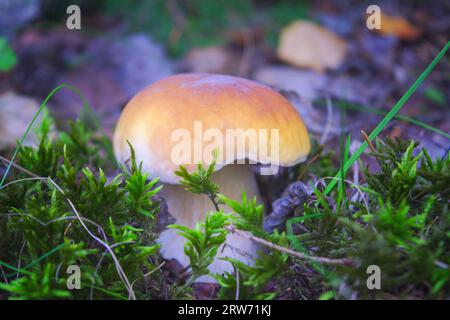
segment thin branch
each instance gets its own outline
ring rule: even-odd
[[[297,181],[301,181],[303,177],[306,173],[310,166],[319,158],[320,154],[321,153],[317,153],[310,159],[308,161],[304,167],[303,167],[298,176]]]
[[[78,220],[78,216],[65,216],[53,219],[46,222],[44,222],[30,214],[24,213],[9,212],[2,215],[6,217],[11,216],[20,216],[18,217],[24,216],[30,218],[30,219],[35,221],[44,227],[48,226],[48,225],[59,221],[72,220]],[[103,229],[100,225],[89,219],[82,217],[82,219],[86,222],[91,224],[98,228],[99,232],[102,233],[103,239],[107,242],[107,238],[105,233]],[[1,215],[0,218],[2,217]]]
[[[2,156],[0,156],[0,160],[7,164],[7,165],[11,164],[11,166],[23,172],[32,177],[36,177],[35,178],[39,177],[39,176],[31,172],[17,164],[16,164],[10,160]]]
[[[24,248],[25,248],[26,242],[25,240],[24,240],[21,247],[19,254],[19,256],[17,268],[19,271],[21,268],[21,260]],[[19,277],[19,273],[17,273],[16,279],[20,278]]]
[[[372,141],[370,141],[369,137],[365,131],[361,129],[361,133],[364,139],[367,143],[372,152],[375,153],[377,152],[376,149],[373,144]]]
[[[219,205],[217,201],[217,200],[216,196],[217,197],[215,193],[208,193],[207,195],[209,199],[210,199],[214,206],[216,211],[220,211]]]
[[[105,250],[97,263],[93,277],[94,278],[97,276],[98,272],[99,269],[104,259],[109,252],[108,250]],[[134,241],[127,241],[125,242],[121,242],[111,245],[111,249],[112,249],[118,246],[126,244],[133,244],[136,242]],[[93,300],[93,287],[95,283],[95,278],[92,282],[90,289],[90,300]]]
[[[234,233],[240,236],[248,239],[265,246],[296,257],[302,259],[309,260],[317,262],[326,264],[337,265],[354,266],[355,262],[349,259],[335,259],[323,257],[311,256],[293,250],[285,247],[280,246],[266,240],[254,236],[248,232],[236,229],[233,225],[226,227],[229,232]]]
[[[85,224],[82,217],[80,215],[72,202],[68,197],[66,197],[64,192],[51,178],[47,178],[55,187],[65,198],[80,222],[82,226],[92,238],[101,244],[110,253],[115,265],[117,271],[119,276],[124,284],[131,297],[131,299],[136,300],[136,297],[129,281],[113,250],[111,249],[110,245],[102,240],[92,233],[88,227]]]
[[[0,189],[4,188],[11,184],[27,180],[46,180],[50,182],[63,196],[68,203],[72,210],[75,214],[78,220],[90,236],[104,247],[110,253],[113,260],[119,277],[124,284],[128,292],[131,299],[136,300],[136,297],[132,287],[122,267],[115,254],[106,240],[104,241],[93,234],[84,222],[85,218],[80,215],[71,200],[67,197],[62,189],[54,180],[50,178],[40,177],[32,173],[25,169],[26,173],[33,176],[32,178],[16,180],[9,183],[1,187]]]
[[[147,278],[149,276],[163,267],[166,263],[166,261],[163,261],[163,262],[153,269],[147,273],[143,275],[143,276],[136,279],[131,283],[132,287],[133,287],[136,282],[140,279],[142,278],[143,279]]]

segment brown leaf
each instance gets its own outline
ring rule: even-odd
[[[379,32],[384,35],[394,35],[403,40],[409,41],[413,41],[417,39],[421,36],[422,32],[420,28],[416,27],[402,17],[396,16],[391,16],[381,12],[381,29],[378,29]]]
[[[319,72],[324,72],[327,68],[334,69],[338,68],[345,58],[347,50],[347,45],[345,41],[332,32],[312,22],[298,20],[292,23],[282,30],[279,45],[277,51],[278,56],[281,60],[296,66],[301,67],[309,68]]]

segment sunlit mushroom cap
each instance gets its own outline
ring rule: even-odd
[[[206,166],[212,159],[212,152],[215,148],[219,153],[216,170],[237,160],[247,159],[254,162],[269,164],[276,159],[280,166],[291,166],[304,161],[310,150],[310,142],[304,123],[295,109],[284,97],[267,86],[248,80],[231,76],[212,74],[193,74],[174,75],[159,81],[143,89],[125,107],[116,126],[113,142],[115,155],[119,161],[126,162],[130,156],[129,141],[135,149],[137,161],[143,163],[143,169],[153,177],[160,177],[161,181],[169,183],[178,183],[178,178],[174,173],[182,163],[191,171],[196,163],[203,162]],[[248,134],[247,147],[239,151],[237,139],[233,142],[226,134],[234,131],[243,133],[256,132],[258,143],[251,143]],[[180,143],[185,133],[190,136],[190,161],[173,160],[180,150]],[[232,157],[227,157],[225,153],[231,151]],[[199,124],[203,134],[199,138]],[[274,132],[278,132],[278,139],[274,139]],[[220,133],[221,139],[212,133]],[[267,139],[263,139],[264,133]]]

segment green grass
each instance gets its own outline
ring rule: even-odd
[[[442,58],[443,58],[450,46],[450,40],[440,51],[436,57],[432,61],[412,85],[400,99],[392,108],[375,128],[369,135],[369,141],[373,141],[378,135],[396,115],[409,99],[430,73]],[[343,169],[335,175],[338,179],[342,175],[342,171],[345,173],[357,159],[358,159],[368,146],[368,142],[364,142],[352,155],[343,165]],[[328,185],[324,193],[326,195],[332,191],[336,184],[338,180],[332,180]]]
[[[0,72],[8,72],[12,70],[15,66],[17,63],[17,57],[14,51],[10,46],[7,41],[5,37],[0,37]]]
[[[31,129],[35,123],[38,117],[46,106],[49,100],[60,90],[65,88],[75,93],[81,100],[83,104],[83,108],[82,113],[86,114],[90,121],[93,122],[96,128],[102,135],[102,141],[105,142],[106,151],[108,155],[109,160],[116,164],[111,144],[105,134],[97,118],[93,114],[92,109],[84,96],[80,91],[80,90],[70,84],[62,83],[53,89],[47,96],[44,100],[28,125],[25,131],[20,139],[11,159],[4,173],[0,182],[0,190],[3,185],[14,162],[21,147],[23,142],[28,135]]]
[[[445,46],[427,67],[413,84],[385,116],[382,120],[371,133],[369,136],[370,141],[374,140],[377,136],[396,115],[404,105],[437,64],[444,56],[450,45],[449,41]],[[369,145],[365,141],[352,155],[347,161],[347,159],[341,163],[341,168],[332,181],[327,186],[324,192],[324,196],[328,195],[339,181],[343,181],[345,178],[345,174],[354,162],[358,160],[361,155]],[[291,240],[295,238],[292,232],[292,225],[295,223],[304,221],[298,218],[292,218],[287,221],[287,228],[288,236]],[[303,252],[303,248],[298,245],[298,242],[294,241],[291,244],[298,250]],[[424,127],[427,126],[435,132],[439,130],[425,124],[419,123]],[[350,136],[345,149],[345,154],[348,155],[348,149],[350,141]],[[438,132],[441,133],[450,138],[448,135],[443,132]],[[364,108],[368,111],[373,109]],[[340,194],[343,193],[341,189]],[[344,106],[348,108],[348,105]]]
[[[381,116],[386,116],[388,112],[377,108],[374,108],[359,104],[346,102],[347,101],[335,101],[334,105],[342,109],[354,110],[354,111],[370,113],[375,114]],[[447,133],[439,129],[428,124],[413,117],[401,114],[396,114],[394,118],[395,119],[403,121],[409,123],[438,134],[450,140],[450,134]],[[325,104],[316,104],[319,106],[325,106]]]
[[[15,276],[19,273],[23,273],[28,269],[40,262],[42,261],[65,246],[65,243],[62,243],[62,244],[54,248],[48,252],[44,254],[38,258],[34,260],[25,266],[19,269],[16,268],[5,263],[1,261],[0,260],[0,264],[16,272],[5,275],[8,278]]]
[[[326,215],[340,215],[341,205],[344,201],[346,197],[344,185],[345,176],[347,171],[354,162],[358,160],[368,145],[365,141],[352,156],[348,159],[350,139],[349,136],[344,146],[344,140],[342,135],[341,140],[341,167],[339,171],[327,186],[323,192],[315,189],[315,194],[318,200],[314,203],[315,208],[312,212],[305,207],[303,216],[288,219],[286,223],[286,232],[291,245],[298,251],[308,254],[308,250],[299,240],[293,232],[293,225],[297,223],[303,223],[306,221],[312,221],[319,218],[324,220]],[[448,138],[450,138],[448,134],[419,121],[405,116],[398,116],[397,114],[415,91],[445,54],[449,47],[449,41],[440,52],[402,97],[385,116],[372,132],[369,137],[370,141],[374,140],[378,135],[394,117],[398,117],[403,120],[409,121],[422,127],[431,130]],[[336,195],[334,196],[337,204],[334,212],[329,206],[326,197],[330,195],[337,183],[341,186],[338,190]],[[324,266],[317,264],[312,264],[315,270],[333,283],[334,276],[330,276],[330,274]],[[339,105],[345,109],[354,108],[361,110],[360,106],[349,106],[349,104]],[[370,112],[378,112],[378,110],[369,108],[365,108],[362,110]],[[327,292],[334,295],[334,291]],[[365,191],[373,191],[366,188]],[[317,207],[318,203],[321,208]]]

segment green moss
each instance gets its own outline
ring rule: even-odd
[[[37,147],[21,147],[16,163],[38,177],[31,177],[25,172],[15,170],[0,191],[0,234],[1,259],[9,284],[1,283],[0,288],[10,294],[10,298],[111,298],[128,297],[129,293],[126,289],[111,255],[111,250],[130,281],[137,281],[137,287],[144,286],[141,282],[150,281],[143,274],[153,269],[158,261],[157,251],[159,246],[155,243],[154,216],[158,209],[158,204],[151,201],[160,188],[155,188],[156,180],[147,182],[147,177],[131,157],[131,172],[123,167],[119,175],[112,171],[107,174],[97,166],[103,163],[104,151],[94,138],[94,132],[88,131],[81,122],[73,123],[68,131],[54,138],[50,137],[48,124],[51,120],[48,115],[38,131],[41,141]],[[82,290],[68,290],[66,283],[68,276],[66,270],[69,265],[79,265],[81,269]],[[59,250],[46,258],[42,263],[32,263],[59,245]],[[11,270],[5,266],[16,266],[20,259],[21,266],[32,264],[27,270]],[[86,228],[110,247],[110,251],[87,232]],[[157,297],[158,292],[146,292],[146,298]],[[157,282],[158,274],[153,275]]]
[[[207,195],[218,209],[192,229],[174,225],[187,240],[186,250],[191,262],[191,277],[184,283],[170,283],[156,271],[161,262],[158,251],[155,215],[160,205],[152,200],[159,190],[156,180],[149,180],[136,161],[131,144],[130,168],[117,168],[107,160],[110,145],[79,121],[72,124],[67,131],[55,136],[50,133],[51,121],[47,113],[37,132],[40,142],[36,147],[20,147],[16,163],[27,171],[14,169],[0,190],[0,289],[12,299],[54,298],[101,299],[107,298],[128,299],[131,293],[127,282],[133,282],[133,294],[140,299],[166,298],[160,288],[170,288],[171,297],[192,298],[191,284],[199,277],[209,273],[208,268],[228,233],[234,228],[276,246],[264,248],[252,267],[234,259],[227,259],[239,273],[213,274],[220,286],[218,297],[222,299],[235,299],[238,286],[240,299],[268,299],[280,297],[286,291],[293,292],[291,298],[305,299],[320,298],[448,298],[450,291],[450,218],[449,207],[450,155],[446,154],[442,159],[431,159],[426,150],[418,150],[418,143],[395,140],[377,141],[375,151],[371,155],[379,167],[374,170],[364,169],[364,182],[357,186],[346,184],[325,196],[322,186],[311,187],[314,193],[292,210],[297,217],[291,225],[289,238],[282,232],[267,233],[263,228],[263,206],[244,194],[242,199],[230,199],[220,194],[220,187],[210,181],[214,163],[208,168],[199,165],[196,172],[190,173],[181,168],[177,173],[186,189],[194,193]],[[326,153],[316,144],[317,165],[303,168],[308,174],[303,176],[306,181],[316,181],[317,175],[336,170],[334,154]],[[318,263],[296,257],[276,249],[280,247],[294,249],[307,255],[350,260],[352,264],[339,265]],[[381,267],[382,279],[380,290],[369,290],[366,285],[367,269],[371,264]],[[66,283],[69,275],[66,271],[69,265],[80,265],[82,290],[68,290]],[[222,205],[230,208],[230,212],[223,212]],[[361,192],[365,197],[351,198]]]
[[[357,262],[357,266],[326,267],[331,276],[332,281],[323,276],[329,290],[339,290],[334,298],[348,298],[352,295],[361,298],[448,298],[450,293],[448,267],[450,263],[450,231],[449,192],[450,157],[448,154],[442,159],[431,160],[425,150],[417,151],[417,143],[397,140],[378,141],[376,151],[371,155],[376,159],[379,169],[372,172],[365,168],[365,183],[358,187],[364,192],[367,202],[349,202],[347,206],[337,209],[338,191],[326,197],[317,189],[310,206],[305,206],[303,215],[321,214],[321,219],[303,220],[303,230],[309,230],[296,236],[307,251],[319,255],[336,258],[349,258]],[[382,279],[380,290],[369,290],[366,285],[367,269],[371,265],[380,266]]]

